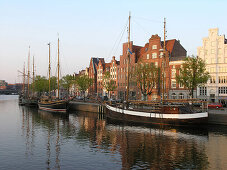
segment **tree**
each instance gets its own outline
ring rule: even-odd
[[[178,83],[180,83],[189,89],[189,93],[192,98],[194,97],[193,94],[194,89],[196,89],[198,85],[201,85],[206,83],[210,77],[208,72],[206,70],[206,66],[204,61],[200,58],[196,57],[192,55],[192,57],[187,57],[181,68],[179,70],[179,75],[176,76],[176,79]]]
[[[152,94],[152,91],[158,83],[159,78],[159,74],[158,69],[154,64],[155,63],[149,63],[151,64],[140,62],[142,63],[138,63],[135,68],[133,77],[137,83],[137,87],[138,86],[145,100],[147,96]]]
[[[51,92],[52,90],[56,90],[57,88],[57,77],[53,76],[50,78],[50,88]]]
[[[48,81],[46,78],[47,77],[42,76],[42,77],[39,75],[38,74],[35,78],[34,85],[34,89],[37,93],[38,91],[39,96],[40,96],[42,92],[48,92],[49,88]]]
[[[67,90],[67,96],[69,93],[69,89],[72,84],[73,84],[74,78],[72,75],[67,74],[66,76],[63,76],[61,80],[59,81],[61,81],[61,85]]]
[[[110,78],[110,72],[108,71],[109,72],[105,72],[103,80],[103,86],[106,90],[108,94],[108,97],[110,97],[110,96],[109,92],[113,91],[117,88],[116,83],[115,81]]]
[[[42,76],[42,77],[39,75],[38,74],[35,78],[34,85],[34,91],[37,92],[38,92],[39,96],[40,96],[42,92],[48,92],[49,90],[49,81],[46,77]],[[53,76],[53,77],[50,78],[50,89],[51,91],[56,89],[57,85],[56,86],[57,82],[57,78]],[[33,86],[33,83],[32,84]]]
[[[85,99],[85,91],[92,85],[93,81],[93,79],[88,77],[87,75],[84,75],[76,77],[76,80],[75,81],[78,86],[79,90],[83,92],[84,96],[84,101]]]

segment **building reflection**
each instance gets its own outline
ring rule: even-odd
[[[194,133],[186,132],[182,132],[177,129],[149,128],[143,127],[129,126],[111,125],[106,123],[106,120],[102,120],[98,119],[99,116],[93,113],[82,114],[70,116],[70,121],[78,119],[80,126],[80,135],[85,135],[82,137],[88,138],[92,144],[91,148],[96,149],[104,150],[111,153],[119,153],[121,156],[122,165],[123,169],[129,169],[133,168],[138,169],[207,169],[209,165],[208,159],[206,154],[205,145],[208,140],[208,132],[203,130],[202,133],[198,132]]]
[[[122,169],[205,169],[209,168],[209,162],[206,149],[206,145],[208,142],[208,135],[207,131],[198,132],[175,129],[168,128],[168,129],[161,128],[134,126],[128,126],[109,124],[105,121],[104,117],[94,113],[78,112],[67,115],[54,114],[29,108],[21,107],[22,117],[22,122],[21,126],[22,134],[25,138],[26,152],[27,156],[34,154],[34,149],[36,148],[45,149],[46,159],[46,169],[61,169],[61,159],[62,146],[67,139],[75,141],[78,145],[83,145],[89,141],[89,148],[94,152],[98,151],[110,154],[113,157],[117,157],[121,162]],[[45,139],[42,140],[36,138],[41,136]]]

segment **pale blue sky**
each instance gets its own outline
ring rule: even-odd
[[[104,57],[108,63],[114,54],[118,60],[122,50],[122,43],[127,41],[127,33],[125,32],[120,42],[120,35],[126,24],[129,11],[131,11],[132,19],[132,32],[131,36],[134,44],[143,46],[153,34],[159,34],[163,39],[163,18],[166,17],[167,23],[167,39],[179,39],[187,51],[189,55],[197,53],[197,47],[202,45],[202,38],[208,36],[208,29],[218,27],[220,35],[227,34],[226,10],[227,4],[224,0],[215,0],[211,1],[207,0],[192,0],[188,1],[176,0],[157,1],[147,0],[73,0],[39,0],[35,1],[27,0],[0,0],[0,80],[5,80],[10,83],[21,82],[22,78],[18,76],[17,69],[22,70],[25,61],[27,66],[28,46],[31,45],[31,55],[35,55],[36,70],[36,74],[47,76],[48,58],[48,48],[47,43],[51,42],[52,46],[51,50],[52,66],[52,75],[56,75],[57,43],[57,34],[59,33],[61,42],[60,46],[61,58],[61,71],[62,75],[71,74],[87,67],[91,57]]]

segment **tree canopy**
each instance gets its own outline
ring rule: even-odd
[[[148,96],[146,95],[151,95],[152,93],[153,88],[158,84],[159,77],[158,68],[153,64],[155,63],[145,63],[141,62],[136,65],[133,76],[135,80],[137,83],[137,85],[139,88],[144,97]]]
[[[189,93],[192,97],[193,99],[193,93],[194,89],[196,89],[198,85],[206,84],[209,78],[210,77],[208,72],[206,70],[206,66],[204,61],[200,58],[192,55],[191,57],[187,57],[185,60],[184,64],[182,66],[179,70],[179,75],[176,76],[176,79],[178,83],[180,83],[189,89]]]
[[[74,77],[71,75],[67,74],[65,77],[64,75],[60,81],[60,83],[63,87],[64,88],[67,90],[68,93],[69,91],[70,86],[74,83]]]
[[[105,72],[103,80],[103,86],[106,90],[108,92],[108,96],[109,96],[109,92],[113,91],[117,88],[116,83],[112,78],[111,80],[110,72],[108,71],[106,72]]]
[[[93,79],[88,77],[87,75],[83,75],[81,76],[77,76],[75,80],[76,83],[78,87],[78,89],[84,93],[84,99],[85,97],[85,91],[92,85],[93,81]]]
[[[49,90],[49,81],[46,77],[38,75],[35,77],[35,81],[31,84],[34,85],[34,91],[39,93],[39,94],[43,92],[48,92]],[[51,91],[56,89],[57,85],[57,78],[53,76],[53,77],[50,78],[50,89]]]

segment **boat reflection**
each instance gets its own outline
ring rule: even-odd
[[[42,143],[37,143],[39,142],[43,142],[36,138],[39,136],[40,138],[40,134],[34,134],[37,133],[43,133],[38,131],[41,129],[45,129],[44,134],[44,144],[46,147],[46,161],[47,169],[52,169],[54,166],[54,169],[60,169],[60,158],[59,160],[61,141],[61,135],[60,130],[64,127],[68,127],[68,116],[65,114],[56,114],[27,107],[21,107],[22,117],[22,127],[21,125],[22,134],[26,139],[26,153],[27,157],[34,154],[33,153],[34,148],[42,148]],[[55,148],[53,149],[51,151],[51,148]],[[55,155],[55,158],[52,156]],[[34,141],[36,141],[36,145],[35,143]]]
[[[30,108],[21,107],[22,111],[22,122],[21,127],[22,133],[25,138],[26,148],[26,154],[29,155],[34,154],[34,150],[37,149],[43,150],[45,148],[46,163],[47,169],[61,169],[62,159],[67,159],[64,145],[70,145],[70,142],[82,148],[84,152],[93,153],[99,152],[110,156],[110,163],[117,164],[123,168],[121,169],[205,169],[209,168],[209,162],[206,150],[206,144],[208,141],[208,134],[207,130],[201,130],[190,129],[190,130],[171,128],[172,127],[166,128],[148,127],[123,125],[109,124],[104,117],[94,113],[84,112],[78,112],[70,113],[68,116],[64,114],[56,114]],[[77,150],[71,152],[75,154]],[[64,158],[60,156],[64,154]]]
[[[205,144],[208,140],[208,134],[207,130],[190,129],[156,128],[152,128],[137,126],[128,126],[112,124],[107,124],[105,119],[100,120],[97,114],[90,113],[82,114],[70,115],[69,120],[71,125],[79,122],[80,130],[84,132],[79,134],[83,136],[79,138],[88,138],[91,144],[91,147],[94,151],[99,150],[102,152],[109,153],[115,155],[120,154],[123,169],[129,169],[133,168],[138,169],[208,169],[209,164],[205,149]]]

